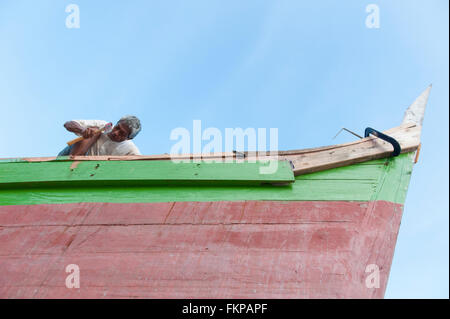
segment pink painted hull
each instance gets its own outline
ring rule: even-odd
[[[102,203],[58,204],[20,206],[0,206],[0,298],[383,298],[402,214],[402,205],[384,201],[364,202],[328,201],[297,202],[257,201],[235,202],[189,202],[124,204]],[[66,288],[66,268],[68,264],[77,264],[80,270],[80,288]],[[379,288],[368,287],[365,280],[375,272],[365,272],[369,264],[376,264],[379,270]]]

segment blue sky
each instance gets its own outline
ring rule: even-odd
[[[386,298],[449,298],[449,221],[448,172],[449,162],[448,135],[449,85],[448,0],[359,0],[337,1],[251,0],[131,1],[43,0],[15,1],[0,0],[0,108],[3,120],[0,129],[0,157],[55,156],[73,136],[61,126],[69,119],[102,119],[114,122],[124,114],[134,114],[141,118],[144,128],[135,141],[143,154],[168,153],[174,142],[169,140],[171,130],[177,127],[192,128],[193,119],[200,119],[205,127],[278,128],[280,150],[295,149],[334,144],[353,140],[353,136],[343,133],[333,141],[333,136],[343,126],[362,134],[367,125],[382,130],[396,126],[401,122],[404,110],[432,82],[433,87],[425,117],[420,158],[412,176],[386,294]],[[72,2],[80,7],[80,29],[67,29],[65,7]],[[380,9],[380,29],[368,29],[365,24],[367,4],[376,3]]]

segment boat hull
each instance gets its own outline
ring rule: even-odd
[[[0,298],[382,298],[385,291],[404,205],[382,200],[364,202],[342,201],[225,201],[203,202],[129,203],[80,203],[0,206],[0,273]],[[80,288],[68,288],[65,281],[71,274],[66,272],[66,267],[73,264],[79,267]]]
[[[401,154],[392,158],[392,143],[377,136],[370,136],[348,143],[311,149],[284,151],[275,156],[248,152],[227,153],[142,156],[116,156],[0,159],[0,298],[337,298],[380,298],[384,296],[413,165],[418,160],[423,117],[431,85],[408,107],[402,125],[383,132],[400,143]]]

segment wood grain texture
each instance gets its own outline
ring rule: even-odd
[[[323,150],[317,152],[300,155],[296,155],[292,161],[294,165],[294,174],[298,175],[344,166],[376,159],[389,157],[393,150],[393,146],[389,143],[374,137],[363,138],[359,143],[351,144],[341,147]],[[421,127],[414,125],[405,125],[398,128],[386,131],[386,134],[396,139],[399,143],[403,153],[415,152],[420,144],[420,139]]]

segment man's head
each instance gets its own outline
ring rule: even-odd
[[[141,128],[140,120],[137,117],[128,115],[130,116],[125,116],[121,118],[113,128],[111,132],[107,136],[112,140],[116,142],[120,142],[124,141],[128,139],[132,139],[140,132]]]

